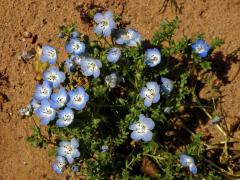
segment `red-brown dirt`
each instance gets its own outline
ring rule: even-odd
[[[0,0],[0,45],[1,49],[0,58],[0,144],[0,179],[7,180],[19,179],[20,180],[51,179],[65,179],[66,175],[56,175],[51,169],[51,165],[54,161],[54,157],[49,157],[46,150],[33,148],[25,142],[26,137],[31,134],[32,118],[21,119],[18,112],[20,108],[26,105],[30,100],[35,88],[35,76],[32,64],[32,60],[26,63],[18,59],[19,54],[24,50],[34,47],[35,49],[37,43],[48,43],[57,48],[60,52],[63,51],[63,42],[57,38],[58,30],[59,25],[76,22],[80,32],[89,34],[91,30],[87,25],[81,22],[79,13],[76,9],[76,6],[84,2],[76,0],[54,0],[50,1],[44,0],[28,0],[8,1]],[[177,37],[185,35],[190,37],[194,37],[200,33],[204,34],[208,43],[214,37],[219,37],[226,42],[221,48],[216,50],[222,52],[224,58],[230,53],[240,47],[240,37],[239,33],[240,25],[240,0],[190,0],[177,0],[181,13],[175,12],[175,8],[169,5],[163,13],[160,12],[163,0],[99,0],[95,2],[111,10],[116,14],[123,12],[123,19],[130,22],[130,26],[137,30],[146,38],[150,38],[153,33],[164,19],[173,19],[177,14],[182,23],[180,28],[177,33]],[[231,57],[229,57],[230,65],[220,66],[222,72],[226,71],[226,79],[230,81],[220,88],[223,96],[222,101],[222,106],[225,113],[225,118],[229,126],[234,124],[238,126],[240,115],[240,92],[239,88],[240,82],[239,67],[239,63]],[[37,36],[37,42],[32,45],[32,39],[24,38],[23,34],[26,30]],[[64,56],[60,54],[59,59],[63,60]],[[205,127],[201,127],[200,130],[205,130]],[[218,57],[214,60],[218,61]]]

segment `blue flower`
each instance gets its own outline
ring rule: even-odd
[[[56,67],[53,66],[49,68],[43,73],[43,79],[46,81],[50,82],[50,84],[51,84],[53,88],[55,88],[61,85],[59,84],[63,82],[64,82],[65,78],[65,74],[63,72],[59,71],[60,70]]]
[[[96,13],[94,17],[94,20],[96,24],[94,28],[94,32],[99,35],[102,35],[102,33],[104,37],[110,36],[111,35],[111,31],[116,27],[115,23],[113,19],[113,16],[111,11],[108,11],[103,14],[104,13]]]
[[[210,49],[209,45],[204,41],[202,40],[197,40],[196,42],[191,45],[191,46],[193,50],[194,51],[201,57],[203,58],[207,56],[208,54],[208,52]]]
[[[147,51],[145,53],[145,64],[146,64],[150,67],[154,67],[160,63],[161,61],[161,55],[159,50],[155,48],[151,49],[147,49]]]
[[[215,116],[210,120],[210,124],[219,124],[220,120],[221,122],[221,117],[217,116]]]
[[[34,112],[41,106],[41,103],[37,100],[34,98],[33,98],[30,103]]]
[[[50,96],[52,92],[51,86],[49,82],[45,81],[44,80],[43,84],[37,84],[36,89],[34,95],[34,99],[35,97],[37,101],[38,100],[40,101],[44,99],[48,99]]]
[[[75,31],[70,34],[71,38],[79,38],[80,37],[80,33],[76,31]]]
[[[73,60],[70,56],[70,58],[67,58],[65,61],[65,66],[68,72],[73,72],[75,69],[75,65]]]
[[[151,141],[152,137],[153,137],[153,133],[151,131],[155,126],[155,125],[154,121],[150,118],[146,118],[143,114],[140,114],[139,119],[139,121],[134,123],[129,126],[129,129],[133,131],[131,134],[131,138],[136,141],[138,141],[142,139],[145,142]]]
[[[56,50],[52,47],[47,45],[44,45],[42,48],[42,52],[40,58],[41,61],[44,62],[48,62],[50,64],[55,64],[57,59],[57,54]]]
[[[73,90],[68,92],[68,94],[70,98],[69,103],[68,101],[67,105],[69,108],[73,108],[77,110],[81,110],[85,107],[88,100],[89,100],[89,96],[85,91],[83,87],[77,87],[77,88]]]
[[[80,66],[81,64],[82,59],[83,60],[86,60],[88,58],[84,55],[74,55],[76,56],[72,56],[71,58],[74,62],[76,64]]]
[[[161,86],[161,90],[168,95],[172,92],[173,88],[173,81],[167,78],[163,77],[161,77],[161,84],[162,82]]]
[[[111,48],[107,55],[107,58],[109,62],[115,63],[120,59],[121,55],[121,50],[118,48]]]
[[[80,60],[82,61],[80,62],[81,68],[83,75],[88,76],[92,76],[93,74],[94,78],[96,78],[100,76],[100,68],[102,67],[102,63],[97,59],[89,58],[87,59]]]
[[[155,82],[151,81],[152,82],[148,82],[145,87],[142,88],[140,94],[141,98],[144,99],[144,104],[146,107],[150,107],[152,104],[153,103],[157,103],[160,99],[160,89],[159,85]]]
[[[57,109],[62,107],[65,106],[68,100],[68,96],[66,91],[65,88],[61,87],[60,87],[59,91],[52,94],[51,97],[50,102],[52,107]]]
[[[55,116],[56,116],[56,112],[54,108],[51,107],[49,100],[45,99],[41,101],[41,106],[36,110],[36,114],[40,117],[41,121],[41,123],[47,125],[50,121],[54,120]]]
[[[116,43],[122,45],[124,44],[131,47],[134,47],[141,43],[142,38],[140,34],[139,32],[138,34],[138,32],[134,30],[129,28],[128,31],[122,29],[120,30],[119,31],[117,35]]]
[[[62,173],[67,163],[64,157],[58,156],[57,155],[55,163],[52,165],[52,169],[57,173],[59,174]]]
[[[109,147],[105,145],[101,147],[102,152],[107,152],[109,148],[107,148]]]
[[[185,154],[181,154],[180,157],[180,162],[183,167],[188,167],[190,171],[192,174],[196,174],[197,172],[197,168],[195,164],[194,159],[192,157]]]
[[[79,145],[78,140],[77,142],[76,138],[72,138],[70,142],[66,141],[61,141],[58,148],[57,152],[58,156],[62,156],[66,158],[68,162],[68,163],[72,164],[74,160],[74,158],[76,158],[80,156],[80,153],[78,149],[77,149]]]
[[[78,172],[79,171],[79,167],[75,165],[74,164],[71,168],[72,171],[74,172]]]
[[[70,39],[68,43],[65,45],[65,49],[67,53],[75,55],[78,55],[85,52],[85,44],[78,39],[77,38],[74,38]]]
[[[68,126],[73,122],[74,118],[74,114],[73,110],[67,107],[63,110],[59,111],[58,115],[59,119],[56,121],[56,125],[59,127],[66,127]]]

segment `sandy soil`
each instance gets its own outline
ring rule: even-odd
[[[22,180],[49,179],[66,179],[65,175],[58,176],[52,171],[50,166],[54,160],[54,157],[49,157],[46,150],[33,148],[26,143],[25,138],[31,133],[30,128],[33,124],[33,120],[30,118],[22,119],[18,114],[18,110],[29,102],[34,91],[35,86],[34,73],[31,60],[26,63],[18,60],[18,56],[23,50],[35,47],[37,43],[49,43],[60,50],[63,50],[61,41],[55,36],[58,32],[58,26],[66,23],[77,22],[80,31],[87,33],[90,31],[86,24],[82,23],[80,19],[80,15],[75,7],[84,1],[72,0],[65,1],[63,0],[28,0],[8,1],[0,0],[0,46],[1,50],[0,57],[0,150],[0,179],[5,180],[13,180],[17,179]],[[177,0],[178,5],[181,9],[181,13],[176,12],[182,22],[180,30],[178,32],[178,37],[185,35],[192,37],[200,33],[204,33],[207,41],[215,37],[219,37],[225,40],[225,44],[222,48],[217,50],[222,52],[223,57],[240,47],[240,37],[239,33],[240,25],[240,0],[190,0]],[[116,14],[120,14],[123,10],[123,19],[131,22],[129,26],[136,29],[146,38],[150,38],[152,33],[165,18],[172,19],[176,16],[175,9],[169,6],[164,13],[159,13],[164,0],[100,0],[95,3],[100,3],[102,6],[112,10]],[[238,75],[239,65],[237,61],[233,62],[234,58],[230,57],[226,63],[221,66],[217,63],[221,68],[219,75],[230,81],[220,88],[223,96],[222,106],[225,113],[225,117],[230,126],[234,125],[238,127],[240,115],[240,92],[239,88],[240,80],[240,75]],[[32,45],[32,39],[24,38],[22,33],[26,31],[32,32],[37,37],[37,41]],[[61,55],[59,59],[64,59]],[[218,55],[215,61],[218,61]]]

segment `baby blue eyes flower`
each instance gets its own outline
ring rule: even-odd
[[[65,60],[65,66],[68,72],[73,72],[75,69],[75,65],[72,58],[69,58]]]
[[[51,107],[49,100],[45,99],[41,101],[41,106],[36,110],[36,114],[40,117],[41,121],[41,123],[46,125],[49,124],[50,121],[54,120],[55,116],[56,116],[56,112],[54,108]]]
[[[75,64],[79,65],[80,66],[81,65],[81,61],[84,60],[86,60],[88,58],[84,55],[74,55],[76,56],[72,56],[71,58]]]
[[[56,125],[59,127],[66,127],[68,126],[73,122],[74,118],[74,114],[73,110],[70,110],[72,109],[66,107],[64,110],[59,111],[58,115],[59,119],[56,121]]]
[[[208,52],[210,49],[209,45],[204,41],[202,40],[197,40],[196,42],[191,45],[193,51],[195,51],[199,56],[203,58],[207,56],[208,54]]]
[[[68,94],[70,99],[68,103],[67,102],[67,106],[70,108],[73,108],[77,110],[81,110],[85,107],[88,100],[89,100],[89,96],[85,91],[83,87],[77,87],[77,88],[73,90],[68,92]]]
[[[118,48],[111,48],[107,55],[107,60],[110,62],[115,63],[120,59],[121,55],[121,50]]]
[[[210,124],[219,124],[220,120],[221,122],[221,117],[217,116],[215,116],[210,120]]]
[[[34,99],[35,97],[37,101],[38,100],[40,101],[44,99],[48,99],[50,96],[52,92],[51,86],[49,82],[45,81],[44,80],[43,84],[38,84],[36,87],[36,89],[34,95]]]
[[[148,82],[145,87],[142,88],[140,94],[141,98],[144,99],[144,104],[146,107],[150,107],[152,104],[153,103],[157,103],[160,99],[160,89],[159,85],[155,82],[151,81],[152,82]]]
[[[51,98],[50,102],[52,107],[57,109],[62,107],[66,105],[68,98],[67,92],[66,92],[65,88],[61,87],[58,92],[52,94],[51,97]]]
[[[135,47],[139,44],[141,43],[142,39],[141,34],[136,31],[132,29],[128,29],[128,31],[122,29],[118,32],[117,36],[116,43],[122,45],[124,44],[130,47]]]
[[[129,126],[129,129],[133,131],[131,134],[131,138],[136,141],[138,141],[142,139],[144,142],[148,142],[151,141],[152,137],[153,137],[153,133],[151,131],[155,126],[155,125],[154,121],[150,118],[146,118],[143,114],[140,114],[139,119],[139,121],[134,123]]]
[[[105,146],[105,145],[101,147],[102,152],[107,152],[109,148],[107,147],[109,146]]]
[[[161,55],[159,50],[155,48],[151,49],[147,49],[147,51],[145,53],[145,60],[144,58],[145,64],[146,64],[150,67],[154,67],[160,63],[161,61]]]
[[[70,39],[68,43],[66,44],[65,49],[67,53],[75,55],[78,55],[85,52],[85,44],[78,39],[76,38],[72,38],[74,39]]]
[[[34,98],[33,98],[30,103],[32,108],[34,112],[41,106],[41,103],[37,100]]]
[[[180,157],[180,162],[183,167],[188,167],[191,173],[193,174],[197,174],[197,168],[195,164],[194,159],[190,156],[183,154],[181,154]]]
[[[161,77],[161,84],[162,82],[161,86],[161,90],[168,95],[172,92],[173,88],[173,81],[167,78],[163,77]]]
[[[60,70],[56,67],[53,66],[49,68],[43,73],[43,79],[46,81],[50,82],[50,84],[51,84],[53,88],[55,88],[61,85],[59,84],[62,83],[65,79],[65,74],[63,72],[59,71]]]
[[[77,149],[79,145],[78,140],[77,142],[76,138],[72,138],[70,142],[66,141],[64,141],[60,142],[57,152],[58,156],[61,156],[66,158],[68,162],[68,163],[72,164],[74,160],[74,158],[80,157],[80,153],[78,149]]]
[[[103,14],[104,13],[96,13],[94,17],[94,20],[96,24],[94,28],[94,32],[99,35],[103,35],[105,37],[110,36],[112,31],[116,26],[114,21],[113,19],[113,15],[111,11],[108,11]]]
[[[75,31],[70,34],[71,38],[79,38],[80,37],[80,33],[76,31]]]
[[[102,67],[102,63],[99,60],[91,58],[87,58],[89,59],[84,59],[80,62],[81,68],[83,75],[88,76],[92,76],[93,74],[94,78],[96,78],[100,76],[100,68]]]
[[[79,171],[79,167],[75,165],[74,164],[71,168],[72,171],[74,172],[78,172]]]
[[[50,64],[55,64],[57,59],[57,54],[56,50],[52,47],[47,45],[44,45],[42,48],[42,52],[40,58],[41,61],[44,62],[48,62]]]
[[[61,174],[63,171],[67,163],[64,157],[58,156],[57,155],[55,163],[52,165],[52,169],[58,174]]]

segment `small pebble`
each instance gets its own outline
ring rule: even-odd
[[[32,37],[32,33],[27,31],[26,30],[23,34],[23,37],[26,38],[31,38]]]

